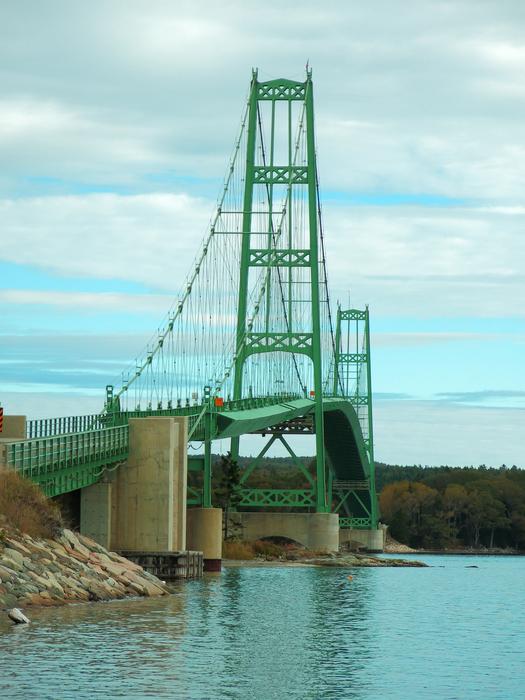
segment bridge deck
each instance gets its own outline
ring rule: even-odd
[[[54,496],[84,487],[97,482],[105,470],[125,461],[128,455],[128,424],[130,418],[153,416],[187,415],[193,432],[191,439],[201,441],[204,437],[204,413],[206,406],[200,406],[140,411],[109,416],[91,416],[75,423],[84,427],[85,431],[39,437],[7,444],[7,464],[40,485],[48,496]],[[365,443],[354,407],[349,401],[339,398],[326,398],[323,402],[326,452],[334,479],[345,482],[364,482],[371,476]],[[212,435],[214,439],[223,439],[263,430],[313,412],[314,400],[281,395],[279,396],[247,399],[236,402],[228,402],[224,407],[212,409]],[[38,430],[62,429],[69,424],[56,419],[39,426]],[[110,422],[114,423],[105,427],[91,428]],[[367,493],[362,496],[366,505]],[[29,433],[38,429],[32,426]]]

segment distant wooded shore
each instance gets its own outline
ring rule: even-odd
[[[376,463],[376,483],[380,501],[381,521],[387,525],[392,538],[420,553],[467,554],[511,554],[525,552],[525,470],[504,464],[496,468],[484,465],[459,467],[411,465],[405,466]],[[303,489],[309,486],[305,476],[288,457],[265,457],[260,462],[259,468],[251,475],[249,485],[253,487]],[[303,461],[314,475],[313,458],[305,457]],[[213,473],[220,478],[220,461],[217,455]],[[248,463],[250,458],[240,457],[239,462],[241,469]],[[199,477],[189,474],[189,480]]]

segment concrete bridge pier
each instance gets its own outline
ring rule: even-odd
[[[189,550],[203,551],[204,567],[205,571],[221,571],[222,547],[222,509],[218,508],[192,508],[187,510],[187,543]]]
[[[80,490],[80,532],[90,537],[107,549],[113,549],[113,544],[112,538],[113,532],[112,521],[113,499],[113,485],[110,479],[106,479]]]
[[[106,476],[105,480],[83,489],[81,495],[81,532],[114,549],[130,552],[169,552],[186,550],[186,507],[187,417],[149,417],[129,420],[129,456],[126,464]]]
[[[384,551],[384,546],[386,534],[386,528],[381,526],[376,529],[341,529],[339,536],[340,546],[350,542],[363,546],[369,552],[379,553]]]
[[[24,440],[26,439],[26,416],[20,415],[4,415],[2,423],[2,432],[0,432],[0,467],[7,467],[7,446],[9,442]]]

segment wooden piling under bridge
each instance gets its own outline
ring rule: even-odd
[[[143,569],[163,580],[168,581],[179,579],[192,579],[201,578],[203,574],[203,553],[198,551],[163,552],[139,551],[121,551],[120,554],[126,558],[143,567]]]

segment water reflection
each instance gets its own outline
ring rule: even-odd
[[[348,571],[338,569],[339,577],[335,576],[333,570],[325,569],[320,571],[312,591],[313,610],[311,636],[311,644],[313,651],[311,663],[312,678],[317,680],[316,693],[310,697],[337,698],[362,698],[367,684],[367,675],[364,671],[373,645],[371,630],[370,610],[374,596],[376,580],[370,569],[352,570],[352,581],[348,580]]]
[[[26,627],[10,627],[0,615],[0,698],[59,700],[94,698],[182,698],[186,700],[240,699],[345,700],[465,698],[520,698],[520,683],[516,669],[523,669],[525,620],[522,605],[525,558],[496,562],[485,559],[477,570],[445,560],[443,569],[359,569],[348,582],[346,570],[304,567],[233,568],[205,579],[181,584],[169,598],[75,605],[63,608],[31,610],[32,624]]]

